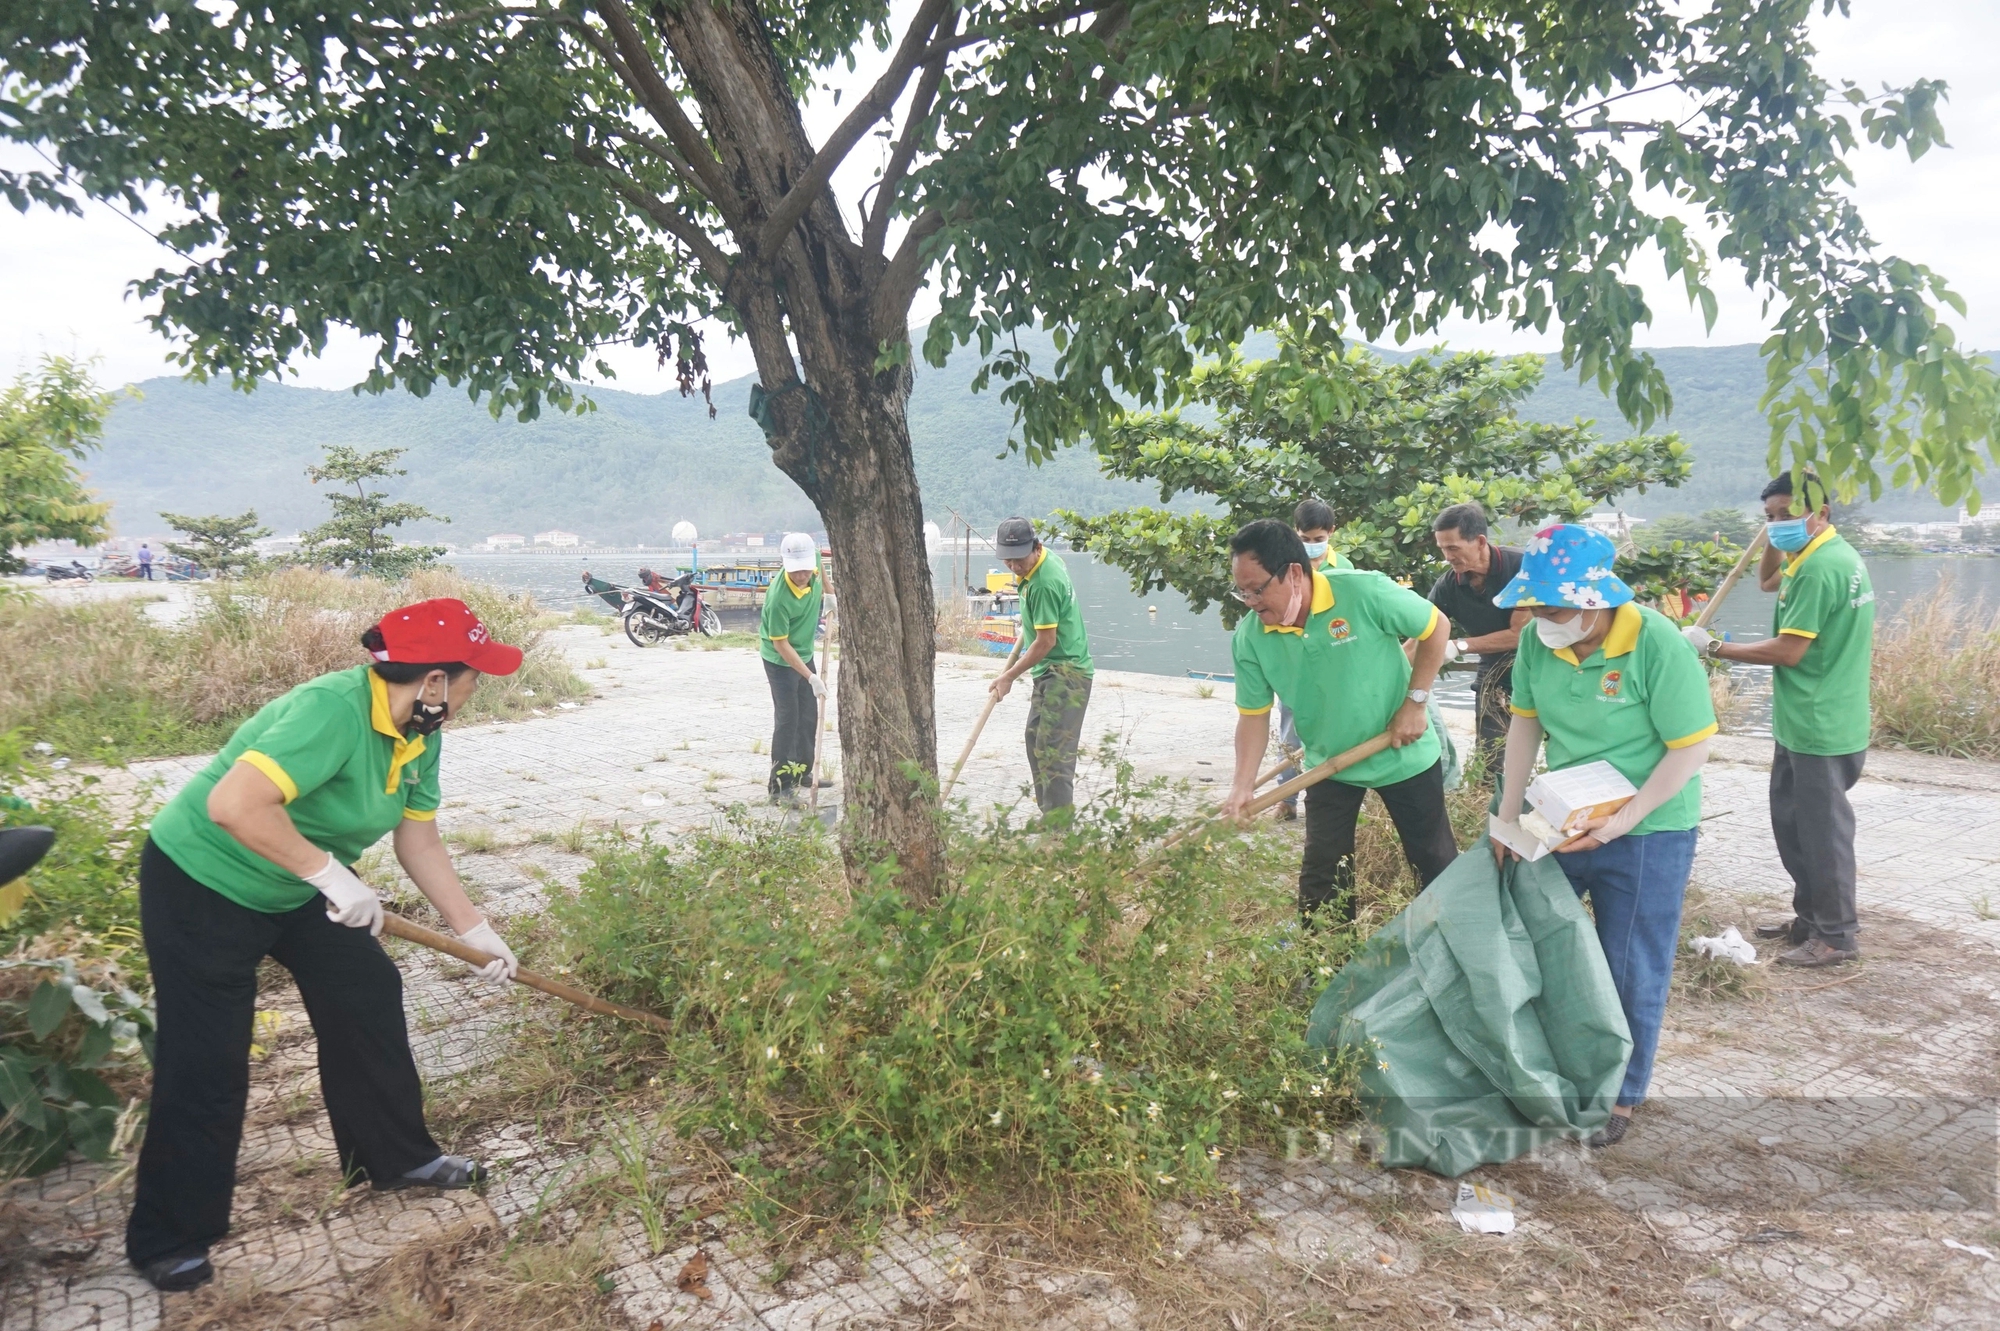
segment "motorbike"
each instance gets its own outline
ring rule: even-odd
[[[691,572],[664,584],[660,592],[637,587],[621,589],[621,618],[626,634],[635,646],[645,647],[696,632],[709,637],[717,636],[721,631],[719,615],[706,601]]]
[[[92,572],[77,561],[72,561],[71,565],[48,564],[45,569],[46,579],[51,582],[66,580],[79,580],[87,582],[94,580]]]

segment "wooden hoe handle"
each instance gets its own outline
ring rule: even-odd
[[[644,1023],[670,1033],[673,1028],[666,1019],[656,1014],[614,1004],[569,985],[549,979],[522,967],[514,977],[516,982],[596,1013]],[[383,932],[444,953],[475,966],[483,966],[496,959],[456,939],[421,926],[393,912],[384,911]]]

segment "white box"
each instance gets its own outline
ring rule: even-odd
[[[1527,803],[1565,839],[1575,836],[1584,821],[1613,813],[1638,793],[1629,780],[1607,761],[1599,760],[1577,766],[1543,773],[1530,784],[1526,793]]]

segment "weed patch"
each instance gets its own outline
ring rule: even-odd
[[[917,909],[888,886],[892,865],[850,896],[835,847],[812,826],[791,829],[747,822],[673,846],[602,845],[577,894],[551,906],[576,977],[623,1001],[668,1013],[680,1036],[626,1035],[618,1079],[660,1086],[669,1123],[683,1140],[702,1138],[729,1157],[757,1220],[777,1231],[836,1217],[869,1217],[991,1189],[1034,1188],[1066,1207],[1106,1213],[1138,1208],[1155,1195],[1211,1188],[1224,1153],[1343,1118],[1348,1103],[1342,1074],[1303,1047],[1304,1008],[1289,995],[1328,977],[1354,944],[1348,932],[1301,936],[1294,921],[1292,850],[1282,836],[1222,837],[1141,868],[1160,823],[1136,817],[1122,801],[1084,810],[1066,830],[954,831],[951,888],[929,909]]]
[[[1968,608],[1953,600],[1950,587],[1942,585],[1930,595],[1907,602],[1893,621],[1877,630],[1872,669],[1873,739],[1878,743],[1896,743],[1914,750],[1961,757],[1992,758],[2000,755],[2000,623],[1981,603]]]

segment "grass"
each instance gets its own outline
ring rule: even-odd
[[[1081,810],[1069,828],[952,830],[952,887],[932,909],[915,911],[889,884],[890,865],[858,889],[843,876],[838,851],[814,823],[791,827],[748,821],[673,845],[603,843],[576,896],[551,903],[561,957],[585,986],[671,1017],[675,1037],[626,1031],[617,1057],[574,1041],[579,1076],[659,1083],[666,1125],[679,1141],[708,1140],[741,1178],[745,1207],[770,1231],[792,1231],[841,1219],[868,1223],[910,1207],[1027,1190],[1061,1211],[1142,1217],[1152,1197],[1215,1188],[1217,1160],[1246,1144],[1283,1142],[1285,1127],[1322,1127],[1348,1114],[1341,1073],[1302,1046],[1303,1014],[1292,989],[1329,974],[1355,943],[1345,930],[1301,937],[1294,920],[1295,850],[1283,835],[1224,836],[1146,861],[1163,823],[1146,818],[1122,781],[1120,794]]]
[[[1956,757],[2000,758],[2000,620],[1980,602],[1968,609],[1954,598],[1950,587],[1942,584],[1928,596],[1905,603],[1901,613],[1886,626],[1878,625],[1874,651],[1872,687],[1874,742]]]
[[[290,569],[250,580],[200,585],[186,623],[169,627],[146,616],[142,605],[127,601],[67,604],[32,597],[0,603],[0,730],[16,729],[66,755],[104,761],[204,752],[219,747],[242,719],[295,685],[329,671],[363,663],[358,634],[388,609],[417,600],[450,595],[467,601],[500,640],[523,647],[527,659],[514,676],[486,678],[464,714],[464,720],[514,719],[560,700],[586,697],[591,692],[541,634],[551,620],[528,598],[500,593],[443,570],[422,571],[400,585]]]

